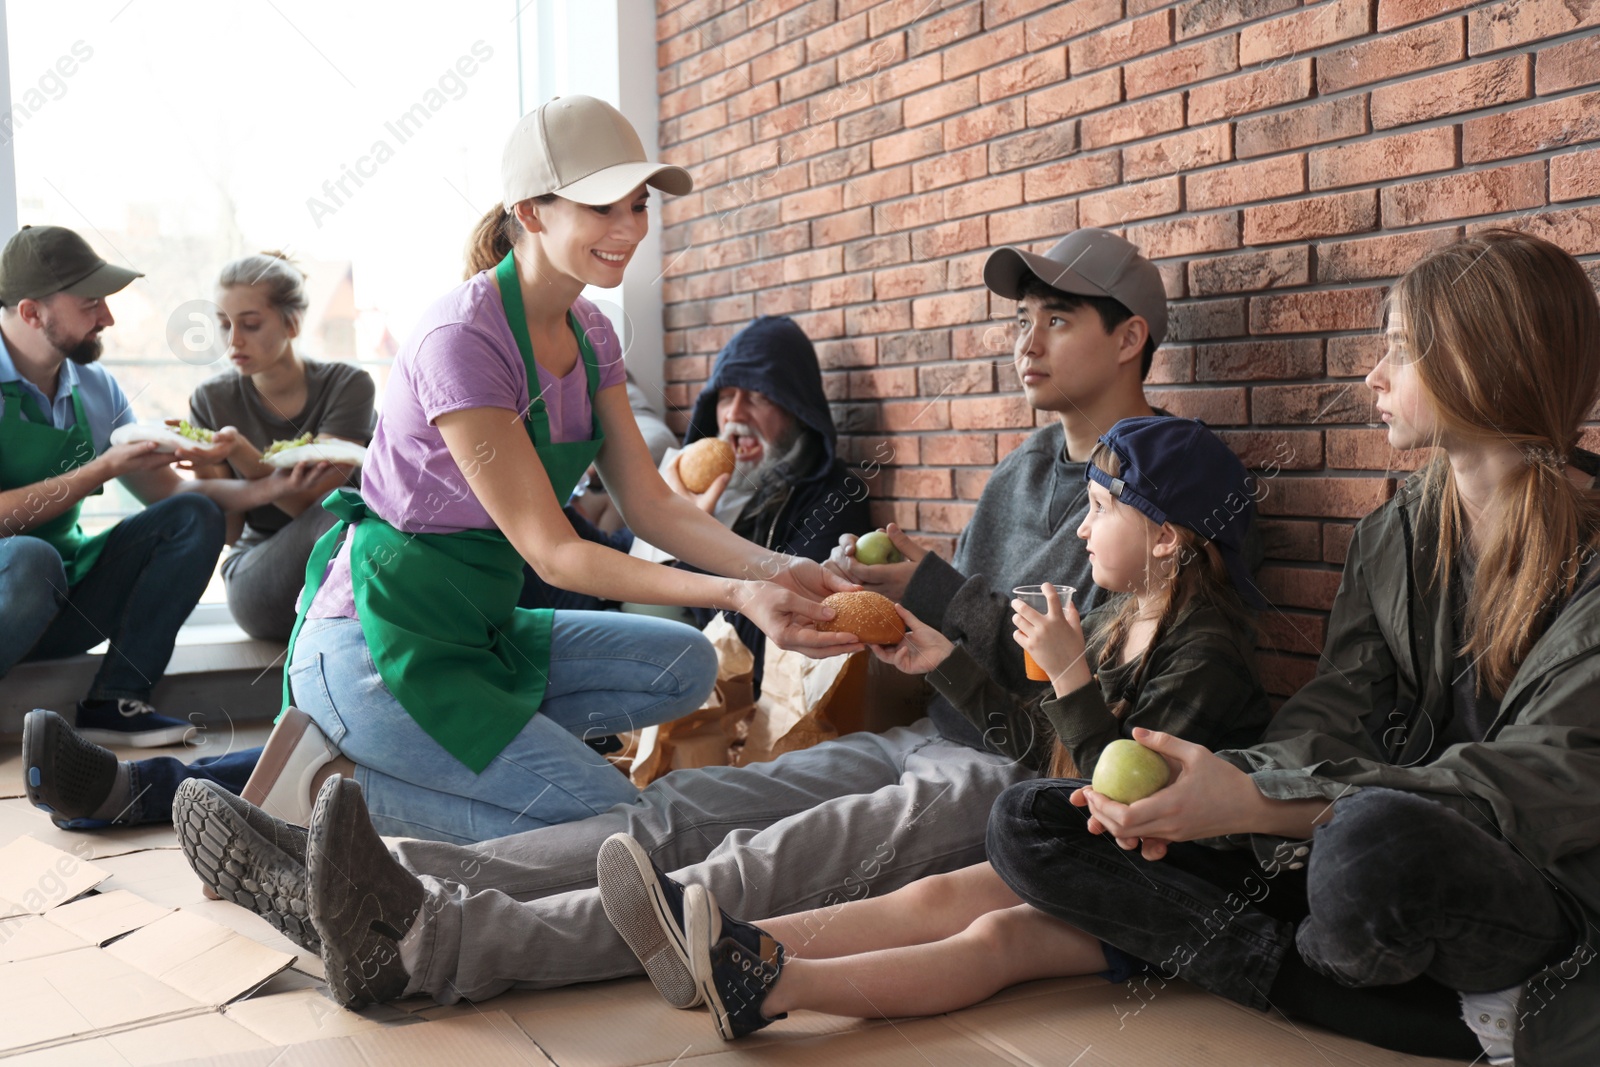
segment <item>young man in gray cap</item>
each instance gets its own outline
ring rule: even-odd
[[[639,973],[641,958],[658,987],[682,990],[681,1007],[699,1001],[682,946],[662,937],[657,913],[681,923],[681,882],[703,883],[733,912],[784,914],[845,901],[981,861],[989,808],[1006,786],[1035,776],[1049,760],[1048,739],[968,725],[941,696],[931,718],[882,734],[856,733],[755,766],[676,771],[646,788],[637,800],[589,818],[469,846],[426,841],[403,841],[391,856],[349,797],[324,793],[312,818],[312,849],[337,841],[339,856],[362,856],[352,898],[365,902],[351,922],[332,922],[326,901],[311,899],[307,924],[306,831],[284,825],[206,782],[184,783],[173,813],[194,838],[220,843],[229,869],[262,891],[241,900],[306,947],[362,968],[354,1003],[426,992],[443,1002],[485,998],[518,984],[546,987]],[[1008,248],[993,253],[986,277],[998,293],[1022,299],[1015,357],[1031,404],[1062,416],[1001,463],[957,552],[956,567],[988,578],[969,578],[917,550],[914,585],[950,591],[951,604],[921,608],[951,636],[963,638],[983,666],[1019,694],[1036,693],[1041,683],[1022,682],[1022,657],[1009,637],[1008,589],[1029,582],[1070,580],[1087,570],[1085,551],[1075,532],[1087,505],[1083,464],[1095,438],[1121,418],[1152,414],[1139,385],[1165,329],[1166,309],[1158,272],[1132,245],[1101,229],[1073,233],[1043,258]],[[649,854],[633,853],[608,836],[621,832],[635,837]],[[1078,600],[1087,609],[1097,593],[1084,578]],[[844,564],[867,580],[886,571]],[[613,903],[628,940],[606,918]]]
[[[260,506],[289,479],[262,479],[272,485],[234,481],[183,481],[169,466],[177,459],[203,457],[203,452],[159,453],[155,441],[110,445],[111,431],[136,420],[116,379],[96,363],[102,352],[101,333],[115,322],[105,299],[142,274],[104,262],[76,232],[55,226],[28,226],[13,236],[0,253],[0,610],[0,677],[23,659],[48,659],[78,654],[106,640],[110,645],[89,692],[76,709],[76,723],[82,736],[99,743],[150,746],[180,743],[196,729],[190,722],[157,714],[148,699],[169,662],[176,634],[210,581],[224,538],[223,509]],[[77,522],[82,502],[116,478],[148,506],[106,532],[87,536]],[[29,768],[30,790],[76,774],[72,747],[50,746],[49,765]]]

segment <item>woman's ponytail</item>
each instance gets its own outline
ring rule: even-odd
[[[512,249],[512,227],[516,221],[498,202],[475,225],[466,247],[466,269],[464,277],[469,278],[485,270],[492,270]]]

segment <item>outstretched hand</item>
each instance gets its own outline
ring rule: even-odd
[[[924,674],[934,670],[947,659],[954,647],[953,643],[938,630],[923,622],[901,605],[895,604],[895,609],[910,631],[897,646],[869,645],[876,658],[908,674]]]
[[[830,556],[827,567],[864,589],[878,593],[897,603],[901,601],[918,565],[929,550],[920,545],[894,523],[890,523],[884,529],[892,544],[905,558],[904,562],[873,565],[861,563],[855,556],[857,536],[853,534],[843,534]]]
[[[836,613],[820,603],[772,581],[744,582],[742,602],[737,605],[737,610],[751,620],[779,647],[818,659],[860,651],[866,647],[853,633],[817,630],[817,624],[831,620]]]

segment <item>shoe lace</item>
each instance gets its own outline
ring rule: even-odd
[[[130,698],[118,699],[118,710],[120,715],[125,718],[134,718],[145,715],[153,715],[157,711],[152,705],[144,701]]]

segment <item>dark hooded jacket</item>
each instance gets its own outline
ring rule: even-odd
[[[720,389],[734,387],[760,392],[795,417],[813,439],[804,454],[811,458],[808,468],[787,472],[767,495],[758,494],[745,507],[732,530],[765,548],[824,562],[843,533],[862,534],[871,528],[867,480],[852,471],[837,457],[837,435],[823,386],[821,370],[812,342],[793,320],[785,316],[762,316],[737,333],[716,357],[709,380],[697,398],[683,442],[686,446],[702,438],[718,436],[717,396]],[[756,654],[755,683],[759,694],[765,636],[754,623],[740,615],[729,616],[745,644]],[[695,609],[696,621],[703,627],[716,613],[710,609]]]

